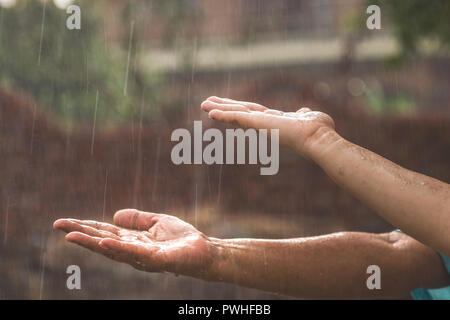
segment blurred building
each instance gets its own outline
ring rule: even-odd
[[[128,10],[134,11],[132,15],[138,17],[135,26],[147,41],[146,45],[153,47],[174,44],[178,41],[188,42],[194,39],[204,43],[226,42],[230,44],[264,40],[293,38],[324,37],[343,35],[348,31],[352,18],[361,12],[365,0],[346,0],[342,1],[322,0],[311,1],[307,0],[233,0],[229,1],[213,0],[170,0],[168,1],[135,1]],[[109,0],[103,4],[107,13],[105,17],[108,35],[115,40],[119,40],[128,35],[127,23],[117,22],[127,18],[125,12],[130,4],[119,0]]]

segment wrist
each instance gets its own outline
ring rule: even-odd
[[[204,280],[213,281],[222,281],[222,275],[221,277],[222,272],[224,257],[224,251],[226,248],[225,240],[218,238],[208,237],[207,245],[208,245],[209,258],[209,262],[204,275]]]
[[[249,251],[250,247],[246,243],[241,243],[235,239],[227,239],[209,238],[209,249],[211,261],[207,269],[204,280],[215,281],[236,282],[239,275],[246,272],[245,270],[241,270],[238,262],[240,259],[242,252],[245,252],[245,256],[247,260],[251,256]]]
[[[304,141],[302,147],[299,146],[295,149],[300,153],[298,150],[303,150],[302,154],[303,154],[312,161],[320,165],[330,152],[334,146],[345,140],[333,129],[328,127],[320,127]]]
[[[216,276],[219,272],[220,261],[224,261],[221,258],[221,246],[220,244],[223,240],[206,236],[205,234],[200,233],[196,236],[199,240],[192,245],[194,252],[188,252],[185,254],[181,253],[169,260],[167,262],[163,269],[166,272],[172,273],[176,275],[182,275],[204,280],[211,281],[218,280]]]

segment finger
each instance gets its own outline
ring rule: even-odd
[[[62,229],[62,226],[67,219],[57,219],[53,224],[53,228],[56,229]]]
[[[213,119],[221,121],[227,123],[232,123],[244,128],[267,129],[277,129],[277,122],[281,119],[277,119],[278,116],[266,114],[261,112],[253,112],[251,113],[235,111],[229,111],[213,110],[209,112],[209,117]]]
[[[85,225],[83,225],[74,221],[70,219],[62,219],[55,222],[54,226],[58,229],[62,230],[69,233],[69,232],[73,232],[75,231],[83,233],[92,236],[106,238],[104,237],[119,238],[116,234],[109,232],[110,231],[101,230]]]
[[[237,104],[242,105],[253,111],[263,111],[267,109],[269,109],[268,108],[262,105],[256,103],[243,101],[240,101],[227,98],[223,98],[214,96],[207,99],[215,102],[222,103]]]
[[[155,250],[150,250],[151,246],[139,244],[134,242],[130,242],[120,241],[112,239],[104,239],[100,242],[100,246],[128,258],[126,262],[130,264],[139,269],[144,269],[151,268],[155,270],[162,269],[163,265],[163,261],[156,259],[154,254]]]
[[[100,253],[106,253],[105,249],[99,246],[100,241],[104,239],[100,237],[90,236],[81,232],[75,231],[76,232],[71,232],[65,236],[67,241],[77,244],[86,248],[93,251]]]
[[[114,218],[114,223],[118,226],[125,228],[139,230],[147,230],[153,226],[158,220],[161,215],[154,213],[144,212],[134,209],[124,209],[115,213]]]
[[[114,234],[118,234],[121,229],[118,227],[108,223],[100,222],[92,220],[85,220],[71,219],[67,219],[74,222],[85,226],[89,226],[94,228],[110,232]]]
[[[57,229],[64,231],[68,233],[74,231],[78,231],[82,232],[82,227],[78,224],[72,221],[70,220],[72,219],[58,219],[58,220],[54,222],[53,226],[56,230]]]
[[[311,112],[311,109],[306,107],[303,107],[301,108],[295,112],[300,113]]]
[[[278,110],[272,109],[268,109],[264,111],[264,113],[269,114],[276,115],[280,115],[280,116],[284,114],[284,112]]]
[[[236,111],[249,112],[249,109],[243,105],[235,104],[218,103],[207,100],[208,101],[204,101],[201,105],[201,109],[205,111],[210,111],[216,109],[226,111]]]
[[[241,101],[231,99],[227,98],[224,98],[213,96],[207,99],[207,100],[219,103],[237,104],[242,105],[248,108],[253,111],[263,111],[267,109],[269,109],[268,108],[259,104],[251,102]]]
[[[99,253],[111,259],[122,262],[126,262],[126,257],[119,253],[108,249],[99,245],[100,242],[105,239],[100,237],[90,236],[80,232],[72,232],[66,235],[66,240],[73,243],[81,246],[97,253]]]

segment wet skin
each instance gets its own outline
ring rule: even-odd
[[[206,236],[189,224],[173,216],[127,209],[117,212],[114,217],[114,225],[92,221],[69,219],[58,219],[53,226],[67,232],[66,239],[117,261],[126,263],[140,270],[151,272],[171,272],[213,281],[222,281],[304,298],[350,298],[401,297],[416,287],[438,287],[450,284],[450,280],[436,251],[450,255],[450,186],[440,181],[405,169],[365,149],[346,141],[335,132],[333,120],[326,114],[303,108],[296,112],[284,112],[267,108],[258,104],[210,96],[200,107],[213,119],[247,128],[280,130],[280,143],[294,150],[303,156],[317,163],[337,183],[392,224],[410,235],[397,233],[379,234],[344,232],[316,237],[276,240],[252,239],[219,239]],[[368,290],[366,286],[366,267],[374,263],[380,266],[383,273],[383,288],[379,290]]]
[[[261,128],[280,128],[280,142],[315,162],[338,184],[394,226],[437,251],[450,256],[450,185],[436,179],[405,169],[386,159],[341,137],[334,129],[334,122],[328,115],[305,108],[293,113],[269,109],[257,104],[216,97],[211,97],[202,103],[201,108],[208,113],[210,118],[244,127]]]
[[[170,272],[188,274],[192,276],[200,276],[212,261],[207,244],[208,238],[189,224],[173,216],[139,211],[134,209],[126,209],[117,212],[114,216],[114,225],[90,220],[62,219],[55,221],[54,228],[68,232],[65,239],[108,257],[114,260],[127,263],[138,269],[153,272]]]

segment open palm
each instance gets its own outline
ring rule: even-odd
[[[134,209],[126,209],[117,212],[114,216],[114,225],[90,220],[62,219],[55,221],[54,228],[68,232],[65,239],[117,261],[127,263],[140,270],[152,272],[161,272],[165,271],[177,273],[181,271],[185,274],[193,276],[201,276],[211,263],[211,256],[207,237],[189,224],[173,216],[139,211]]]

